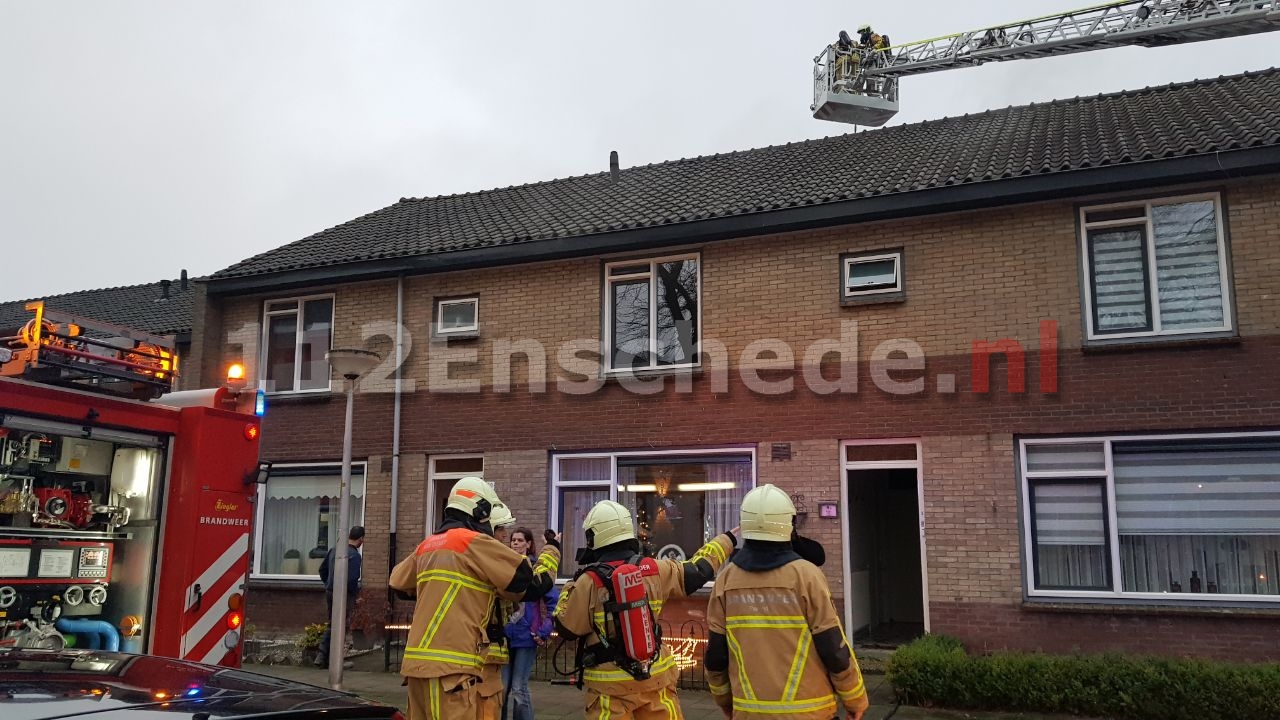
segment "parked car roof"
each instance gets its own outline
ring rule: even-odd
[[[400,718],[396,708],[328,689],[234,669],[153,656],[90,650],[47,650],[0,649],[0,716],[8,720],[36,720],[88,716],[98,720],[122,720],[126,718],[184,718],[214,720],[221,718],[251,718],[267,715],[277,720],[315,717],[323,710],[323,717],[349,719]]]

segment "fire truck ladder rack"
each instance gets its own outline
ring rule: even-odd
[[[831,45],[814,60],[815,100],[812,108],[815,118],[880,127],[898,111],[898,77],[979,65],[988,62],[1027,59],[1128,46],[1159,47],[1280,30],[1280,0],[1131,0],[1102,4],[1060,14],[1011,23],[872,51],[854,49],[855,61],[843,59]]]
[[[89,389],[115,395],[151,399],[171,391],[177,371],[177,360],[173,339],[45,308],[42,302],[32,302],[25,307],[36,315],[17,336],[0,337],[0,375],[19,376],[37,382]]]

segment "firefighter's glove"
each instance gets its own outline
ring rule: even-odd
[[[852,720],[861,720],[864,714],[870,706],[868,693],[864,692],[855,698],[844,702],[844,706],[849,719]]]

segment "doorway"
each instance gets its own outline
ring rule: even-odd
[[[924,556],[921,476],[917,442],[892,443],[845,444],[842,492],[845,500],[846,618],[849,635],[854,644],[875,647],[897,647],[927,632],[927,589]]]

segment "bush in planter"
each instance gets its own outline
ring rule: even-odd
[[[957,640],[943,636],[926,636],[896,651],[886,665],[887,678],[904,702],[960,708],[1064,713],[1141,720],[1185,720],[1226,717],[1242,720],[1270,720],[1280,717],[1280,664],[1249,665],[1114,654],[1083,656],[1056,656],[1022,653],[997,653],[985,656],[969,656]]]
[[[304,663],[309,663],[315,660],[319,651],[321,642],[328,627],[328,623],[313,623],[305,626],[303,635],[298,639],[297,644],[302,652],[302,659]]]

